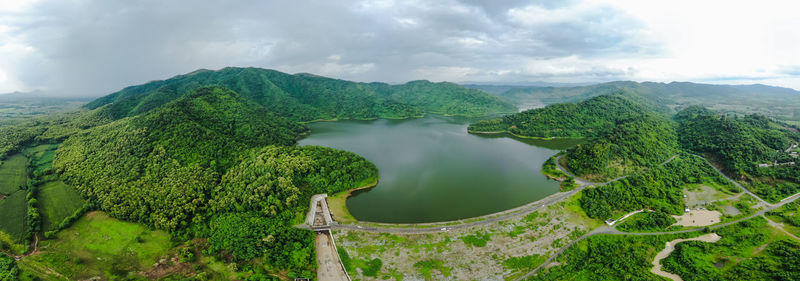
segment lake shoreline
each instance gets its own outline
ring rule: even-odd
[[[543,140],[580,140],[585,138],[563,137],[542,137],[528,136],[516,134],[508,131],[477,131],[468,129],[467,132],[471,134],[484,135],[509,135],[518,138],[524,139]]]
[[[430,114],[428,117],[398,121],[363,122],[359,121],[324,122],[309,125],[312,133],[299,142],[300,146],[311,145],[329,147],[353,152],[367,159],[380,168],[380,190],[370,190],[378,184],[374,178],[371,182],[361,182],[358,187],[343,193],[329,194],[328,201],[337,222],[367,221],[389,223],[420,223],[448,221],[475,217],[509,209],[543,198],[559,191],[559,183],[546,178],[540,171],[542,163],[554,154],[577,143],[554,140],[539,141],[508,137],[484,137],[467,133],[466,128],[470,120]]]
[[[357,191],[362,190],[373,188],[377,186],[379,182],[379,176],[376,175],[369,183],[356,188],[343,191],[336,193],[332,195],[327,198],[329,207],[334,220],[340,223],[350,223],[360,221],[353,217],[346,205],[347,199],[351,197],[353,193]]]

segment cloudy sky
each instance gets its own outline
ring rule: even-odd
[[[304,72],[357,81],[405,82],[411,80],[499,82],[544,81],[551,82],[597,82],[617,80],[656,81],[688,81],[712,83],[762,83],[800,89],[800,7],[793,1],[737,1],[545,0],[523,1],[482,0],[400,1],[323,0],[221,1],[208,0],[178,1],[138,1],[0,0],[0,92],[40,90],[67,95],[104,95],[130,85],[186,73],[200,68],[217,69],[227,66],[251,66],[275,69],[291,73]]]

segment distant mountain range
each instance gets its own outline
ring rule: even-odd
[[[64,100],[75,101],[83,101],[87,102],[95,99],[91,97],[86,97],[64,96],[59,95],[36,90],[38,91],[23,92],[17,91],[9,93],[0,93],[0,103],[13,102],[18,102],[25,101],[23,102],[39,101],[43,102],[55,100],[64,101]]]
[[[800,92],[793,89],[759,84],[749,85],[719,85],[683,82],[660,83],[650,82],[616,81],[585,86],[563,87],[537,87],[470,85],[466,86],[485,90],[509,101],[524,109],[543,105],[584,100],[589,98],[622,90],[637,93],[669,108],[674,112],[691,105],[701,105],[725,113],[735,113],[746,114],[759,113],[785,120],[800,120]]]

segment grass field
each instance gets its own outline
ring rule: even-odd
[[[26,230],[27,203],[26,198],[27,192],[23,190],[20,190],[0,201],[0,230],[11,236],[16,243],[20,243],[24,241]]]
[[[120,276],[126,276],[128,272],[136,272],[149,269],[159,258],[167,253],[171,247],[168,234],[162,231],[153,231],[140,224],[125,222],[111,218],[101,212],[92,212],[80,219],[72,226],[58,233],[55,239],[40,242],[40,249],[44,252],[24,258],[19,263],[22,270],[34,273],[44,280],[81,280],[99,276],[102,280],[115,279]]]
[[[34,147],[27,148],[24,152],[28,157],[32,159],[33,163],[33,167],[36,167],[35,170],[41,171],[52,167],[52,163],[58,144],[42,144]]]
[[[27,178],[26,171],[27,158],[21,154],[15,154],[8,157],[2,161],[2,165],[0,165],[0,193],[9,195],[22,188],[26,183]]]
[[[348,197],[350,197],[351,193],[357,190],[366,189],[374,187],[378,184],[378,178],[372,178],[362,182],[359,188],[352,189],[350,190],[339,192],[328,197],[327,200],[332,215],[334,220],[340,223],[352,223],[357,221],[350,213],[346,206],[346,201]]]
[[[39,207],[42,218],[42,231],[46,232],[51,230],[60,224],[63,220],[71,215],[83,206],[85,202],[76,189],[59,181],[54,181],[45,183],[39,187],[38,195]]]

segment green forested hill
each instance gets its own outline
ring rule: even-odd
[[[565,158],[567,167],[574,173],[590,180],[603,181],[640,171],[645,168],[657,166],[677,153],[677,140],[674,124],[664,117],[651,114],[646,114],[636,118],[619,122],[616,126],[602,132],[596,137],[567,151]]]
[[[697,106],[692,106],[681,111],[674,117],[679,123],[678,135],[680,144],[686,149],[707,155],[728,174],[748,185],[750,189],[767,200],[777,201],[800,190],[800,169],[795,165],[788,164],[799,160],[790,155],[790,151],[786,151],[791,145],[799,143],[800,135],[796,128],[772,120],[762,115],[748,115],[743,117],[729,116]],[[764,163],[769,167],[758,167]]]
[[[517,109],[510,104],[496,97],[478,90],[464,88],[453,83],[433,83],[426,81],[415,81],[400,85],[391,85],[383,83],[359,83],[306,74],[288,74],[273,70],[254,68],[235,68],[229,67],[217,71],[201,70],[164,80],[150,82],[142,85],[128,87],[120,91],[98,99],[86,105],[90,110],[110,103],[110,111],[118,118],[140,114],[146,112],[175,99],[200,86],[213,85],[221,85],[239,93],[247,99],[263,106],[279,115],[300,121],[309,121],[319,119],[352,119],[399,118],[419,116],[425,113],[472,116],[504,112],[513,112]]]
[[[472,124],[467,128],[472,132],[509,132],[519,136],[543,138],[561,137],[572,138],[588,138],[587,142],[568,150],[564,159],[567,166],[577,175],[594,180],[607,180],[661,163],[677,152],[677,143],[674,122],[658,113],[660,108],[638,94],[622,91],[591,98],[581,102],[555,104],[501,117],[496,119],[484,120]]]
[[[206,237],[210,254],[225,254],[225,258],[243,262],[260,257],[274,270],[307,271],[313,269],[313,233],[293,227],[292,220],[306,211],[311,194],[332,193],[355,188],[377,178],[377,168],[364,158],[349,152],[321,147],[295,147],[295,139],[308,128],[288,118],[281,117],[221,86],[199,87],[175,100],[136,116],[128,117],[75,134],[61,144],[52,166],[64,181],[74,186],[101,210],[117,218],[143,223],[156,228],[168,230],[179,238]]]
[[[248,102],[232,91],[217,87],[203,87],[184,97],[143,115],[119,120],[106,125],[96,127],[75,135],[66,140],[57,152],[53,166],[62,176],[63,180],[77,187],[84,195],[93,199],[114,217],[144,222],[165,229],[173,229],[188,222],[192,210],[199,208],[198,199],[215,185],[218,174],[233,165],[239,154],[249,149],[272,144],[279,145],[291,145],[305,128],[284,118],[275,116],[259,106]]]
[[[495,119],[479,121],[470,125],[468,129],[473,132],[509,132],[513,134],[530,137],[547,138],[555,137],[580,138],[596,136],[624,121],[638,118],[644,115],[649,108],[643,100],[634,94],[619,92],[617,93],[595,97],[578,103],[563,103],[550,105],[546,107],[508,115]]]

